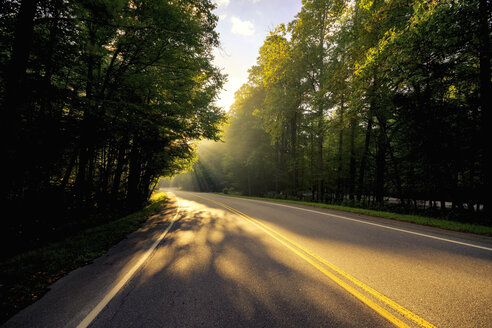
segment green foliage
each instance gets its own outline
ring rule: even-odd
[[[259,52],[257,64],[250,69],[249,82],[238,91],[231,115],[231,123],[217,154],[222,159],[214,174],[223,188],[232,186],[243,194],[264,195],[339,204],[353,201],[368,207],[383,206],[390,198],[399,212],[431,211],[433,215],[474,220],[490,225],[489,205],[486,197],[488,169],[486,164],[491,155],[486,136],[489,130],[486,118],[490,106],[486,105],[490,89],[490,19],[490,8],[478,0],[414,1],[391,0],[355,1],[303,0],[303,7],[294,20],[286,25],[280,25],[269,34]],[[253,188],[255,178],[263,184],[264,188]],[[258,170],[269,173],[262,177]]]
[[[167,197],[162,193],[156,193],[149,204],[143,209],[122,218],[82,231],[65,239],[38,249],[31,250],[0,262],[1,273],[0,278],[1,283],[0,288],[0,322],[3,322],[15,313],[38,299],[46,292],[49,285],[69,272],[88,263],[106,252],[113,245],[123,239],[126,235],[135,230],[151,215],[162,210],[167,202]]]
[[[143,206],[160,176],[172,176],[190,167],[194,163],[196,141],[203,139],[218,140],[225,118],[224,112],[213,104],[225,78],[212,63],[212,50],[219,44],[215,27],[218,19],[212,12],[214,5],[208,0],[151,1],[147,0],[89,1],[29,1],[2,2],[0,21],[0,100],[2,108],[2,145],[7,167],[2,173],[2,198],[20,218],[2,230],[8,235],[35,242],[43,230],[48,239],[58,238],[64,231],[90,225],[100,217],[113,216]]]

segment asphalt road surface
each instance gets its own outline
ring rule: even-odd
[[[54,284],[44,297],[9,320],[4,327],[282,327],[492,327],[492,238],[447,231],[384,219],[284,203],[276,203],[208,194],[173,191],[171,203],[164,212],[151,218],[147,224],[93,263],[74,271]]]

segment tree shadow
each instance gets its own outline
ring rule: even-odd
[[[222,209],[186,200],[182,202],[180,215],[172,230],[136,277],[134,277],[123,293],[113,300],[107,310],[102,313],[93,326],[160,326],[185,327],[205,326],[210,327],[377,327],[391,326],[388,322],[305,262],[291,253],[286,253],[286,248],[246,221]]]
[[[298,211],[294,209],[272,206],[260,201],[244,204],[241,200],[230,197],[217,199],[223,202],[227,200],[226,204],[257,218],[273,227],[286,231],[290,231],[298,235],[321,241],[327,241],[338,244],[341,248],[348,247],[356,247],[360,250],[371,249],[386,253],[391,253],[406,257],[417,257],[429,252],[430,248],[434,253],[433,258],[427,258],[430,262],[435,263],[436,257],[451,255],[465,258],[469,257],[488,261],[492,261],[492,254],[489,250],[474,248],[462,245],[450,243],[400,231],[382,228],[377,226],[360,223],[329,216],[330,214],[339,215],[376,224],[383,224],[397,229],[408,230],[414,230],[418,233],[433,235],[446,239],[446,235],[440,236],[436,233],[437,229],[410,223],[340,211],[323,209],[300,205],[289,204],[287,205],[321,213]],[[479,235],[477,244],[483,244],[488,247],[492,247],[492,238]],[[443,234],[458,235],[461,233],[442,231]],[[448,238],[460,241],[460,237],[451,236]],[[309,225],[303,220],[306,216],[310,219]],[[210,198],[221,197],[216,195],[206,194]],[[462,240],[465,244],[468,240]]]

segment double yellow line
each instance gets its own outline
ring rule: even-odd
[[[418,326],[428,328],[437,328],[425,320],[362,282],[334,265],[278,232],[267,226],[258,220],[243,213],[229,206],[214,200],[200,196],[195,194],[195,196],[216,204],[238,215],[253,224],[304,260],[310,264],[347,291],[364,303],[383,317],[398,327],[411,327],[404,322],[361,292],[339,277],[341,277],[355,285],[365,292],[394,310],[411,321],[415,322]],[[330,268],[333,272],[326,269]],[[332,272],[338,273],[338,276]]]

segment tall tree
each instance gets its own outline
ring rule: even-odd
[[[25,208],[32,209],[6,229],[27,239],[27,229],[36,234],[36,229],[54,232],[70,218],[70,225],[75,227],[104,212],[122,213],[143,205],[160,175],[172,175],[190,165],[194,152],[193,142],[205,138],[217,140],[226,115],[213,104],[225,78],[212,63],[212,49],[219,45],[215,27],[218,19],[212,12],[214,5],[210,0],[159,2],[145,0],[69,1],[52,0],[44,1],[23,0],[2,5],[0,20],[2,50],[0,58],[1,103],[6,136],[2,141],[12,167],[4,172],[2,197],[14,209]]]

